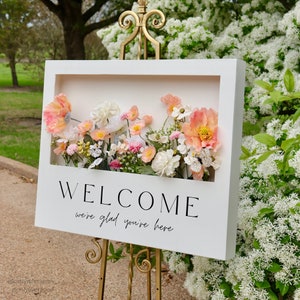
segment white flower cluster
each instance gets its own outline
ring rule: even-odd
[[[237,2],[212,0],[154,0],[149,2],[149,9],[159,8],[166,13],[168,21],[157,37],[162,44],[163,58],[239,58],[245,60],[247,64],[244,120],[255,126],[259,117],[268,116],[260,125],[277,143],[269,149],[265,144],[257,142],[253,136],[244,136],[242,145],[252,153],[252,157],[241,163],[240,198],[238,222],[237,252],[235,258],[225,263],[199,257],[192,257],[193,270],[187,273],[185,285],[191,295],[199,299],[235,299],[239,300],[250,299],[273,299],[282,293],[286,293],[286,299],[300,299],[300,200],[299,196],[300,176],[300,146],[286,152],[281,147],[282,141],[296,139],[300,137],[300,117],[295,121],[290,118],[276,116],[277,112],[273,105],[264,103],[269,97],[260,86],[255,85],[255,80],[263,80],[271,85],[276,83],[276,89],[284,93],[285,87],[282,79],[287,68],[291,69],[294,74],[299,73],[300,51],[300,1],[295,1],[295,5],[287,12],[280,1],[256,0]],[[124,38],[124,33],[116,29],[117,25],[101,31],[101,36],[112,58],[117,56],[119,39]],[[170,269],[180,273],[188,270],[183,255],[176,253],[168,253],[165,258],[170,263]],[[266,151],[273,151],[259,164],[255,163]],[[300,80],[295,80],[295,91],[300,91]],[[129,58],[136,58],[131,45]],[[172,167],[175,162],[169,161]]]

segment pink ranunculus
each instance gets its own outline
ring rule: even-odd
[[[217,135],[218,123],[218,114],[212,109],[200,108],[202,109],[195,109],[190,116],[190,123],[184,123],[182,127],[186,140],[186,144],[191,146],[198,151],[202,148],[207,147],[213,149],[218,145]]]
[[[178,97],[171,94],[164,95],[166,96],[161,97],[161,101],[165,104],[167,105],[167,112],[169,116],[172,114],[173,110],[174,107],[178,107],[181,106],[181,99]]]
[[[112,160],[109,164],[109,166],[111,169],[115,169],[116,170],[121,168],[122,166],[121,162],[117,159],[114,159],[116,160]]]
[[[147,163],[151,161],[154,157],[156,153],[156,150],[154,146],[149,146],[145,148],[142,153],[141,160],[145,163]]]
[[[71,105],[66,96],[66,95],[62,94],[62,93],[56,96],[55,96],[54,100],[47,105],[44,110],[43,115],[46,125],[48,133],[57,134],[61,132],[66,128],[67,124],[70,119]]]

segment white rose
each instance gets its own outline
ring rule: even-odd
[[[112,102],[107,101],[103,103],[102,103],[95,108],[91,113],[91,116],[93,120],[97,125],[100,128],[105,126],[108,124],[108,120],[112,117],[120,113],[120,109],[118,105],[117,104]]]
[[[175,170],[179,165],[180,156],[179,155],[173,156],[173,150],[169,149],[170,150],[158,152],[152,162],[151,166],[155,173],[160,176],[164,176],[173,177],[175,172]]]

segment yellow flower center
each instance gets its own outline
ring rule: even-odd
[[[197,131],[199,136],[202,141],[207,141],[212,139],[213,133],[211,129],[205,126],[200,126],[202,127],[199,127]]]

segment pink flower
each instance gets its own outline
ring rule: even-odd
[[[107,137],[107,134],[105,130],[101,129],[97,129],[93,130],[90,134],[90,135],[92,138],[92,139],[96,141],[103,140]]]
[[[167,105],[167,111],[168,115],[171,115],[174,107],[180,107],[181,105],[181,99],[178,97],[171,94],[164,95],[161,99],[162,102]]]
[[[135,104],[134,107],[133,105],[127,113],[127,119],[131,121],[135,121],[138,118],[139,114],[138,108]]]
[[[201,108],[203,109],[195,109],[191,115],[189,123],[184,123],[182,127],[186,140],[186,144],[192,146],[198,151],[202,148],[206,147],[214,149],[218,145],[217,136],[218,114],[212,109]]]
[[[145,123],[145,126],[147,126],[151,124],[153,120],[153,117],[150,115],[144,115],[142,118],[142,119]]]
[[[134,153],[138,153],[140,149],[141,149],[143,145],[142,142],[138,141],[134,141],[129,143],[129,148],[128,148],[130,152]]]
[[[179,131],[173,131],[170,136],[169,135],[170,140],[178,139],[181,134],[181,132]]]
[[[80,135],[81,134],[83,136],[89,131],[91,130],[93,126],[93,122],[90,120],[86,120],[88,121],[81,122],[77,127]]]
[[[116,160],[112,160],[109,165],[110,168],[113,169],[119,169],[123,166],[122,165],[118,159],[114,159]]]
[[[200,172],[199,170],[199,172],[196,172],[192,171],[192,175],[194,180],[202,181],[204,173],[204,169],[202,165]]]
[[[67,145],[67,140],[65,139],[58,139],[56,142],[56,146],[57,146],[53,151],[56,155],[60,155],[64,153],[66,149]]]
[[[143,150],[141,160],[145,163],[147,163],[151,161],[155,155],[156,154],[156,150],[154,146],[149,146],[147,147]]]
[[[78,147],[77,144],[73,144],[75,143],[71,144],[67,147],[66,152],[68,155],[72,156],[74,154],[78,151]]]
[[[139,135],[144,127],[145,127],[145,122],[142,120],[136,122],[130,126],[130,134],[133,135]]]
[[[61,132],[65,129],[70,118],[71,106],[71,105],[67,98],[64,94],[60,94],[54,97],[56,98],[46,106],[44,110],[43,114],[48,132],[54,134],[60,133]]]

